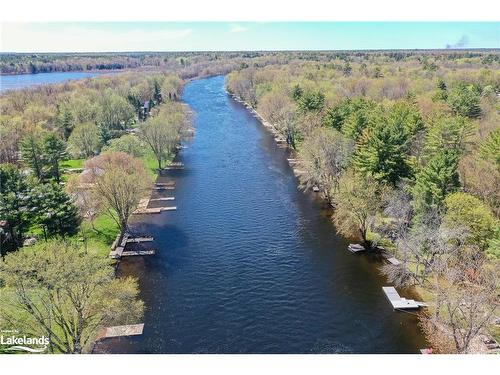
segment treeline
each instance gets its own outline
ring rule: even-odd
[[[466,63],[471,60],[478,61],[485,66],[490,66],[500,61],[500,56],[497,51],[467,50],[432,50],[426,51],[396,50],[388,51],[331,51],[245,52],[147,52],[125,53],[40,53],[36,54],[26,53],[6,53],[0,54],[0,74],[49,73],[54,72],[114,70],[145,68],[156,70],[160,69],[169,71],[198,66],[202,69],[208,66],[217,69],[222,65],[230,63],[234,65],[231,69],[220,73],[227,73],[240,64],[260,64],[264,61],[314,61],[324,63],[339,60],[355,62],[369,62],[375,59],[382,59],[388,62],[434,60],[443,62],[450,61],[459,61]]]
[[[498,304],[498,260],[500,256],[500,181],[499,106],[500,81],[498,54],[480,53],[450,56],[445,53],[424,54],[410,51],[402,56],[392,53],[368,54],[367,60],[362,53],[347,54],[327,63],[294,60],[261,68],[250,67],[228,74],[226,82],[227,90],[251,105],[270,125],[277,138],[296,151],[299,162],[297,168],[302,188],[319,190],[333,208],[332,219],[338,232],[349,238],[357,238],[370,250],[391,252],[402,264],[384,266],[383,270],[396,286],[419,286],[421,293],[431,293],[432,307],[421,321],[431,343],[442,352],[469,352],[477,349],[478,335],[491,329]]]

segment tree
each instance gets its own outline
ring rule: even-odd
[[[141,198],[145,197],[151,185],[151,177],[146,170],[142,161],[122,152],[105,152],[89,160],[85,164],[85,170],[89,171],[81,176],[81,183],[90,185],[94,199],[100,201],[104,210],[118,225],[120,229],[120,236],[122,238],[128,228],[128,222],[130,217],[137,206]]]
[[[480,101],[481,98],[480,93],[473,85],[459,84],[450,91],[448,97],[448,104],[455,114],[458,115],[471,118],[477,118],[481,116],[481,112]]]
[[[271,126],[276,133],[286,139],[288,145],[295,149],[298,130],[297,127],[297,116],[295,104],[283,93],[271,91],[263,95],[258,105],[258,109],[264,118],[270,122]]]
[[[34,222],[41,227],[46,238],[48,237],[59,236],[63,237],[77,233],[81,220],[77,208],[69,197],[59,185],[52,183],[36,184],[30,189],[30,197],[28,207],[34,218]]]
[[[373,224],[374,218],[381,206],[380,187],[376,180],[368,176],[363,176],[348,170],[340,179],[338,191],[333,193],[334,207],[334,212],[332,218],[338,233],[346,237],[357,237],[361,239],[366,246],[372,246],[367,236]]]
[[[447,196],[444,201],[446,209],[444,220],[445,225],[451,228],[458,227],[463,227],[467,234],[465,242],[484,251],[489,246],[489,242],[494,235],[495,229],[498,225],[490,209],[479,199],[467,193],[459,192],[455,192]]]
[[[437,302],[432,314],[423,317],[423,326],[429,340],[433,344],[442,352],[455,352],[461,354],[470,353],[476,340],[480,334],[485,333],[486,329],[491,322],[498,308],[498,269],[491,270],[484,265],[482,258],[471,256],[461,258],[458,268],[455,263],[445,262],[439,273],[441,277],[436,277],[433,290]]]
[[[49,352],[74,353],[90,352],[92,340],[95,340],[99,329],[111,325],[134,323],[141,317],[143,310],[143,302],[137,299],[138,293],[137,281],[130,278],[114,279],[114,270],[108,259],[85,252],[72,245],[58,242],[49,242],[36,249],[27,248],[7,256],[4,262],[0,262],[0,279],[5,286],[0,291],[2,303],[0,307],[0,322],[2,326],[16,329],[27,335],[40,336],[44,335],[49,338]]]
[[[92,156],[96,154],[99,150],[101,145],[99,136],[99,132],[98,128],[95,124],[91,123],[83,123],[76,126],[70,136],[68,140],[69,149],[70,153],[76,157],[82,157],[87,158]]]
[[[449,193],[456,191],[459,186],[459,178],[457,170],[458,164],[458,158],[456,154],[447,150],[443,150],[434,156],[428,161],[427,165],[420,170],[417,174],[415,184],[412,190],[414,198],[413,202],[416,213],[421,215],[430,209],[436,209],[442,207],[445,196]]]
[[[318,91],[319,92],[313,92],[309,91],[311,92],[306,92],[300,96],[300,97],[297,101],[298,108],[304,112],[319,112],[323,109],[324,105],[325,97],[323,93]]]
[[[135,135],[127,134],[118,138],[112,139],[107,146],[104,147],[103,151],[117,151],[124,152],[134,157],[139,158],[145,155],[146,152],[145,147],[148,147]]]
[[[43,158],[46,165],[47,170],[44,176],[56,178],[55,179],[58,184],[60,181],[60,174],[59,163],[66,158],[66,146],[63,140],[53,133],[49,133],[43,140]]]
[[[42,180],[44,176],[43,173],[44,162],[43,157],[43,147],[42,140],[39,133],[31,133],[24,138],[21,143],[21,153],[23,161],[27,166],[31,168],[35,175],[39,180]]]
[[[164,80],[161,86],[161,96],[164,100],[168,99],[169,100],[177,100],[180,96],[182,88],[183,82],[178,76],[172,75],[168,75]]]
[[[22,245],[24,235],[27,230],[33,221],[32,215],[27,208],[30,199],[28,181],[15,166],[10,164],[0,164],[0,221],[4,221],[5,225],[2,226],[4,231],[2,240],[0,243],[0,256],[4,255],[6,251],[16,249]]]
[[[500,172],[500,129],[495,129],[497,130],[492,131],[488,138],[484,141],[483,141],[481,145],[480,150],[481,157],[494,163]]]
[[[138,134],[141,139],[150,146],[157,160],[159,169],[162,169],[164,160],[173,155],[181,138],[182,132],[186,125],[186,115],[181,104],[171,103],[167,106],[162,108],[156,116],[149,119],[140,125],[140,130]]]
[[[425,148],[426,154],[429,156],[439,152],[444,149],[452,151],[458,155],[465,152],[475,129],[470,121],[466,118],[458,116],[459,117],[441,117],[435,120],[430,126],[427,134]]]
[[[415,134],[423,125],[422,120],[417,110],[412,106],[405,103],[398,103],[392,107],[388,115],[377,118],[372,127],[365,129],[359,141],[353,162],[356,169],[364,174],[372,176],[377,181],[391,184],[395,186],[399,179],[410,176],[412,172],[408,159],[411,142]]]
[[[326,126],[330,126],[342,132],[349,137],[356,140],[358,136],[366,126],[358,127],[357,126],[355,131],[344,129],[344,125],[349,118],[354,115],[358,118],[363,117],[368,119],[370,112],[375,108],[375,102],[360,97],[353,99],[348,98],[344,99],[334,106],[328,109],[323,119],[323,124]],[[356,122],[353,118],[352,123]]]
[[[113,134],[120,130],[126,129],[133,121],[135,114],[134,108],[132,106],[126,99],[110,90],[105,92],[101,100],[101,110],[99,114],[98,121],[105,131],[109,131]]]
[[[300,177],[302,186],[307,189],[317,186],[322,192],[328,200],[331,200],[331,194],[338,191],[339,179],[347,167],[354,148],[354,142],[342,136],[342,134],[336,130],[327,128],[320,128],[315,130],[305,139],[299,152],[300,166],[306,173]]]

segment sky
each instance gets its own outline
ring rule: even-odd
[[[336,50],[381,49],[432,49],[455,48],[500,48],[500,22],[136,22],[16,23],[2,22],[0,26],[0,52],[118,52],[141,51],[196,51],[275,50]]]

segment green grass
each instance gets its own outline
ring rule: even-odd
[[[85,160],[87,159],[71,159],[63,161],[60,164],[60,168],[64,169],[73,168],[83,168]]]
[[[93,229],[89,222],[83,222],[79,236],[79,238],[86,237],[88,251],[103,256],[108,256],[111,244],[112,244],[119,232],[118,226],[112,218],[105,214],[100,214],[94,221]]]
[[[151,173],[154,178],[157,174],[158,164],[157,160],[153,152],[148,149],[148,150],[144,156],[140,158],[144,163],[147,170]],[[162,165],[164,166],[168,164],[173,160],[173,156],[172,156],[163,161]]]

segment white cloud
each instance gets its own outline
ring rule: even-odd
[[[231,26],[230,32],[233,33],[239,33],[247,31],[248,29],[240,25],[236,24],[235,24]]]
[[[2,23],[1,28],[0,51],[5,52],[99,52],[116,51],[175,50],[181,47],[181,42],[192,34],[192,29],[166,29],[114,29],[81,25],[59,25],[55,24],[48,26],[41,24],[11,23]]]

